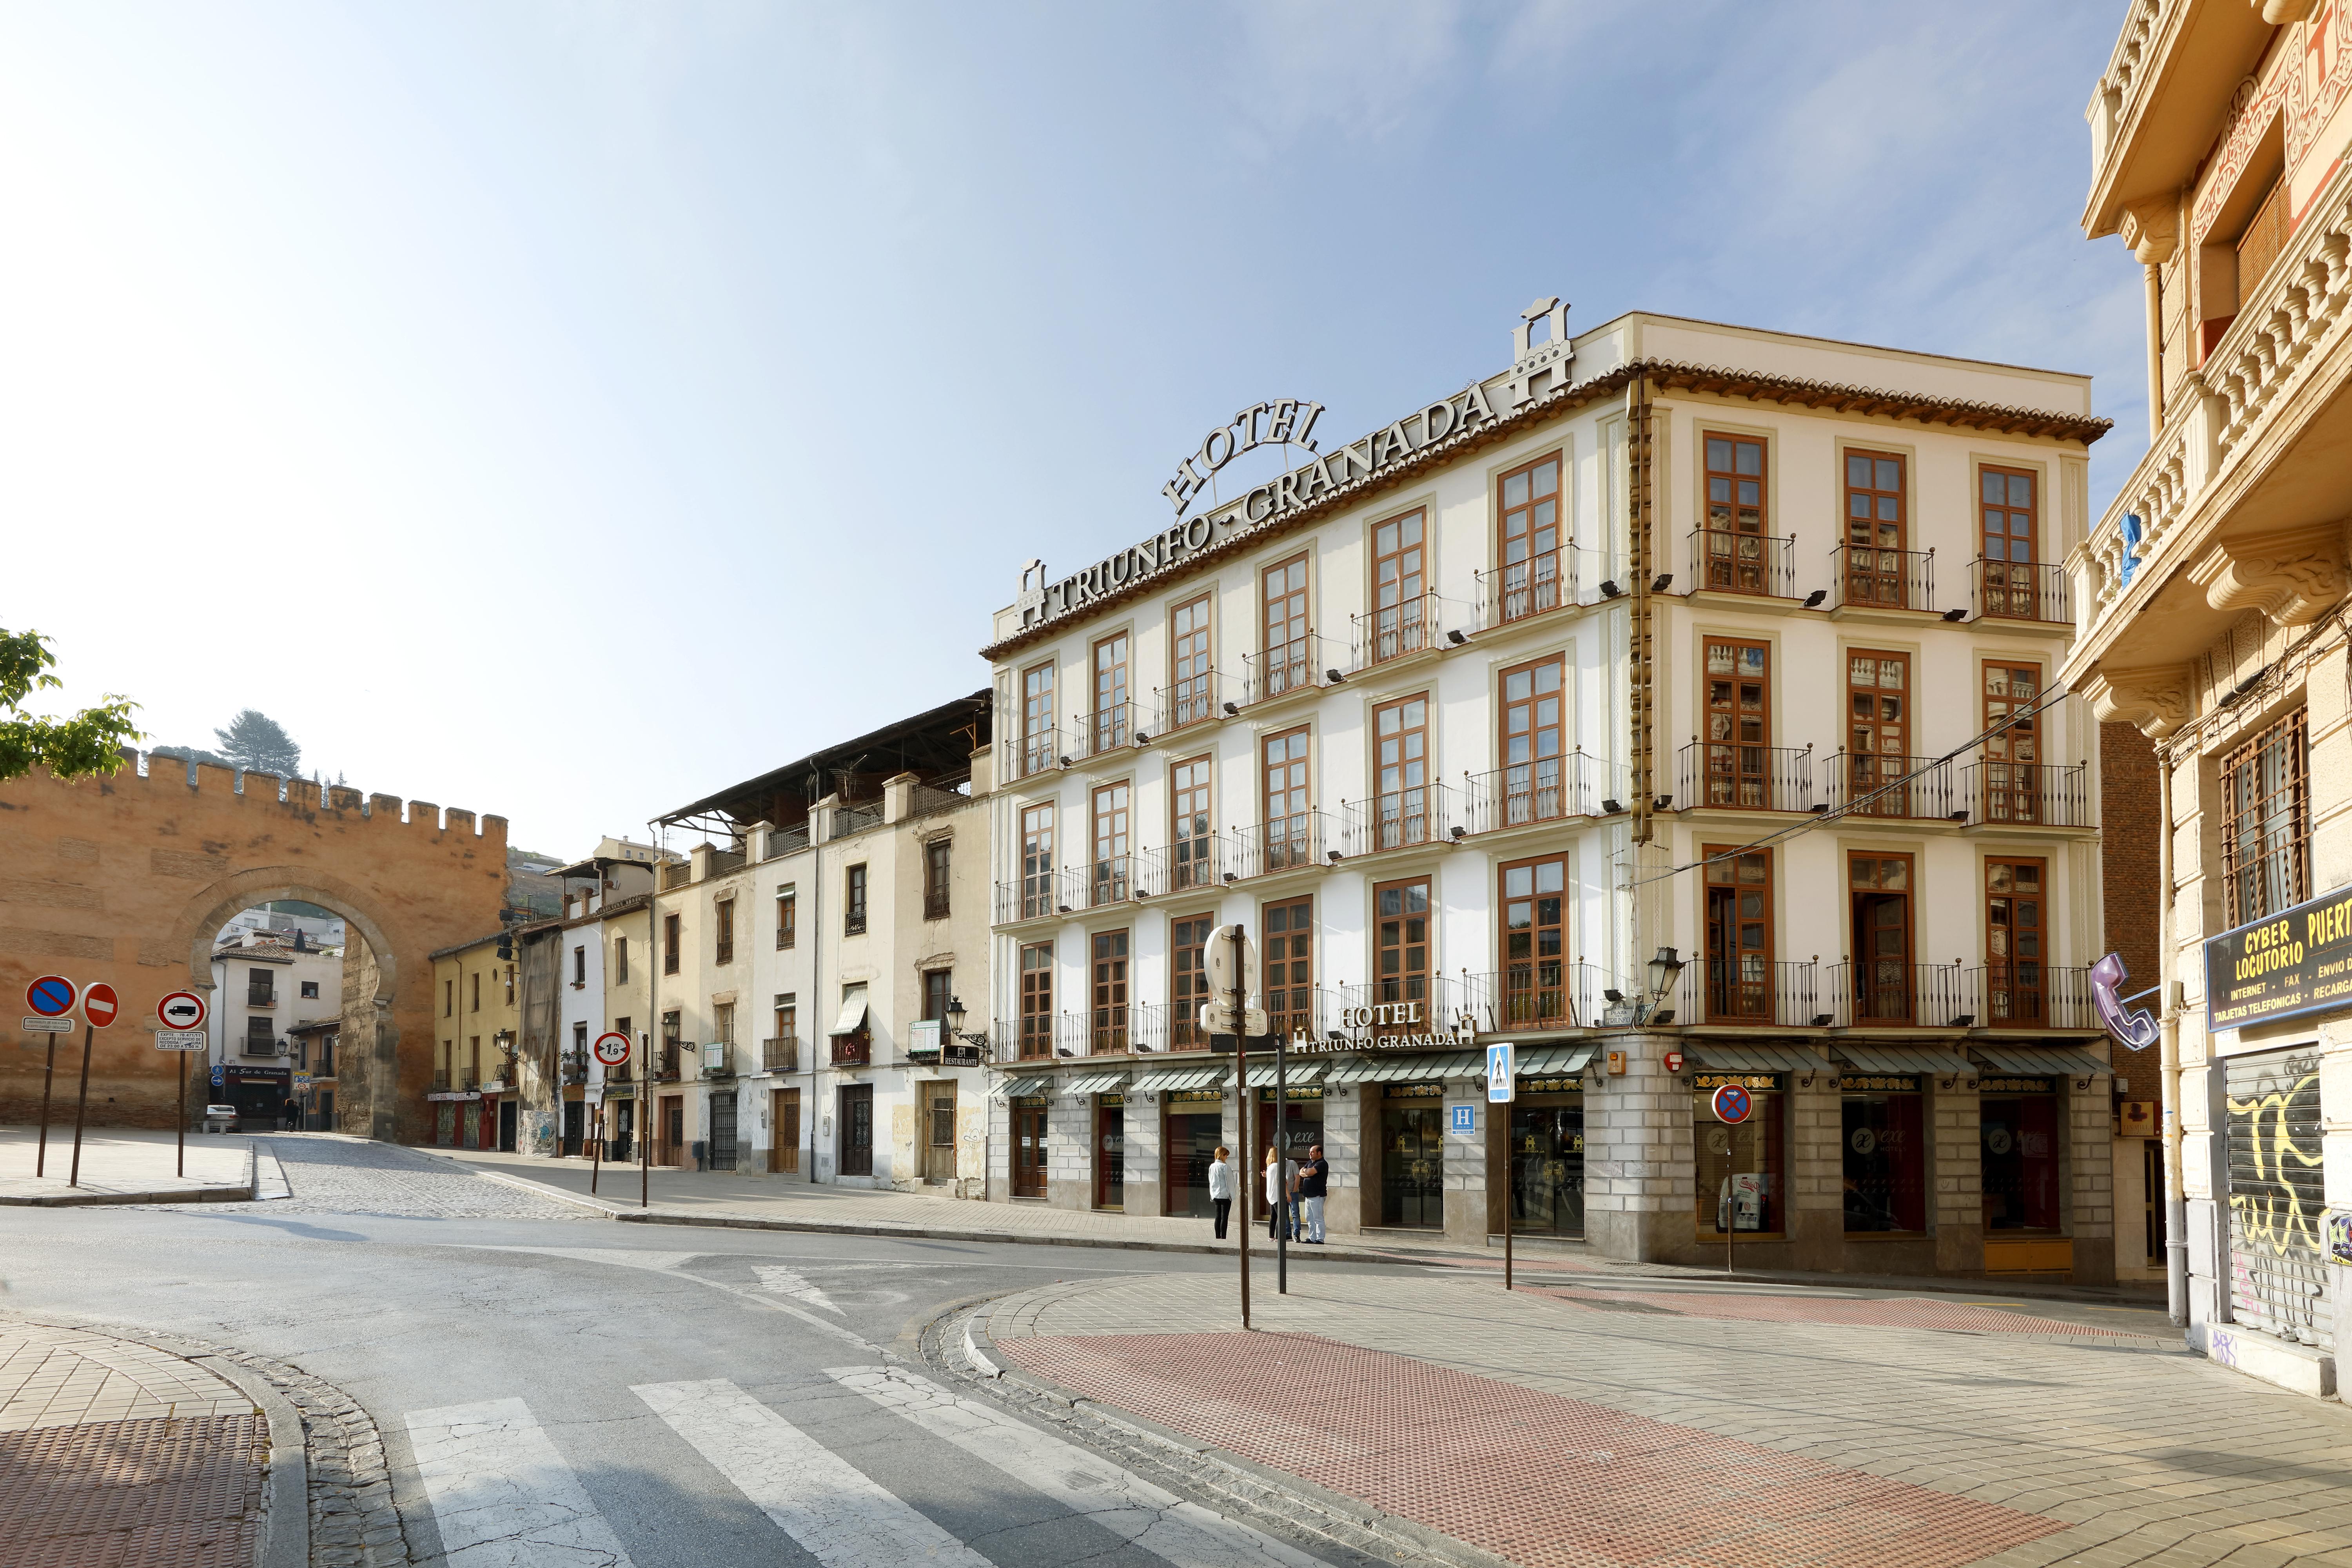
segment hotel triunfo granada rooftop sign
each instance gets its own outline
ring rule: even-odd
[[[1140,580],[1173,569],[1239,532],[1272,523],[1352,482],[1377,478],[1447,437],[1476,429],[1498,418],[1495,404],[1499,397],[1508,413],[1538,394],[1529,392],[1540,373],[1550,373],[1545,394],[1564,384],[1572,350],[1565,333],[1566,303],[1551,298],[1529,307],[1517,333],[1517,358],[1511,371],[1433,402],[1355,441],[1323,454],[1312,435],[1324,405],[1297,398],[1254,403],[1204,437],[1195,453],[1183,459],[1162,491],[1175,508],[1178,521],[1168,529],[1057,582],[1046,582],[1043,563],[1033,561],[1024,570],[1016,604],[1024,630],[1049,622]],[[1213,477],[1243,453],[1272,446],[1300,447],[1316,457],[1234,499],[1185,516]],[[1531,344],[1533,323],[1549,322],[1549,336]]]

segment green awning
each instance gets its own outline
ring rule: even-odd
[[[2027,1076],[2087,1077],[2111,1074],[2111,1065],[2074,1046],[1995,1046],[1970,1042],[1969,1051],[1986,1067],[1997,1072]]]
[[[1579,1073],[1591,1062],[1598,1048],[1591,1043],[1580,1042],[1564,1045],[1538,1046],[1523,1048],[1517,1053],[1516,1071],[1518,1076],[1555,1076]]]
[[[1339,1059],[1326,1071],[1325,1082],[1331,1085],[1369,1082],[1384,1082],[1483,1078],[1485,1073],[1485,1052],[1476,1050],[1442,1053],[1406,1053],[1359,1056]]]
[[[1064,1087],[1060,1092],[1073,1096],[1086,1096],[1097,1093],[1117,1091],[1126,1084],[1129,1075],[1125,1068],[1112,1071],[1099,1071],[1079,1077]]]
[[[1192,1065],[1184,1067],[1156,1068],[1137,1079],[1129,1087],[1132,1091],[1171,1091],[1197,1089],[1223,1085],[1229,1079],[1231,1070],[1221,1065]]]
[[[1318,1081],[1323,1078],[1329,1064],[1326,1058],[1286,1062],[1284,1070],[1286,1085],[1301,1085]],[[1253,1061],[1249,1068],[1249,1085],[1253,1088],[1271,1088],[1276,1083],[1276,1069],[1273,1063]]]
[[[1042,1078],[1007,1079],[1001,1080],[991,1091],[992,1097],[1007,1099],[1025,1098],[1052,1092],[1054,1080],[1049,1077]]]
[[[1952,1050],[1923,1046],[1869,1044],[1839,1040],[1832,1043],[1832,1056],[1838,1061],[1865,1073],[1925,1074],[1941,1077],[1975,1076],[1977,1065]]]
[[[1736,1072],[1814,1072],[1826,1065],[1821,1057],[1803,1047],[1754,1044],[1730,1045],[1710,1039],[1689,1042],[1685,1052],[1697,1065],[1712,1070]]]

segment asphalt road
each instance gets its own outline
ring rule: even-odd
[[[1058,1279],[1232,1268],[1228,1260],[1161,1254],[1124,1258],[1090,1249],[614,1225],[404,1152],[330,1141],[278,1140],[293,1197],[277,1203],[135,1209],[0,1210],[0,1306],[185,1333],[289,1363],[338,1385],[366,1407],[380,1429],[413,1562],[483,1568],[826,1563],[829,1568],[905,1568],[908,1563],[1055,1566],[1333,1562],[1199,1508],[1169,1510],[1164,1492],[1139,1498],[1115,1467],[887,1355],[905,1331],[955,1300]]]

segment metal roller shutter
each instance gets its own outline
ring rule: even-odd
[[[2325,1202],[2318,1050],[2307,1046],[2285,1051],[2230,1058],[2225,1060],[2231,1304],[2237,1321],[2279,1338],[2332,1351],[2333,1338],[2324,1247]]]

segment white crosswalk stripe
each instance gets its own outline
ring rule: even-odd
[[[828,1568],[908,1568],[913,1563],[955,1568],[993,1568],[989,1559],[966,1547],[947,1531],[730,1381],[717,1379],[635,1386],[633,1392],[778,1526]]]
[[[631,1568],[631,1559],[522,1399],[508,1398],[411,1412],[405,1419],[419,1475],[425,1489],[451,1568]]]
[[[1318,1568],[1318,1560],[1166,1491],[1100,1457],[923,1378],[890,1367],[868,1366],[825,1369],[837,1382],[1142,1548],[1177,1568]]]

